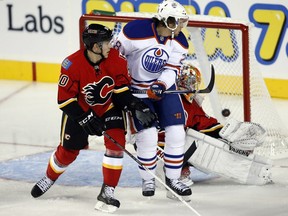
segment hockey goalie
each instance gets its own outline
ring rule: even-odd
[[[224,125],[220,124],[216,119],[207,115],[201,106],[203,99],[199,94],[183,94],[181,97],[187,115],[186,130],[186,150],[181,177],[183,182],[190,186],[193,182],[189,179],[190,175],[189,166],[192,166],[203,172],[216,174],[229,179],[243,184],[262,185],[271,182],[271,176],[272,160],[253,153],[254,149],[262,145],[265,139],[266,133],[265,129],[259,124],[247,122],[241,122],[235,119],[231,118],[226,121]],[[178,89],[193,89],[197,90],[201,80],[201,75],[198,69],[188,63],[184,65],[182,72],[177,81]],[[165,149],[165,131],[159,131],[159,146]]]

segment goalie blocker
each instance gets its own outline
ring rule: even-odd
[[[228,178],[232,180],[243,184],[262,185],[266,184],[271,182],[271,173],[272,161],[269,159],[252,153],[248,154],[241,154],[248,151],[241,150],[235,152],[235,148],[221,140],[211,137],[199,132],[189,128],[186,132],[186,149],[189,149],[191,145],[196,145],[192,142],[196,141],[197,148],[193,154],[188,160],[194,167],[201,171],[208,173],[212,173]]]

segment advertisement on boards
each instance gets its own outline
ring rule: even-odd
[[[0,48],[0,60],[12,60],[54,63],[61,63],[64,57],[73,52],[79,48],[79,19],[82,14],[88,13],[92,10],[103,10],[113,12],[156,12],[157,6],[161,1],[157,0],[60,0],[62,1],[52,0],[48,1],[42,0],[27,0],[23,1],[9,0],[0,0],[0,14],[1,22],[0,29],[1,33]],[[288,41],[287,30],[288,22],[287,20],[288,14],[287,10],[288,4],[287,0],[279,0],[275,1],[269,0],[255,1],[257,0],[223,0],[217,1],[201,0],[178,0],[187,10],[190,15],[196,14],[226,17],[251,22],[254,26],[254,32],[253,39],[255,58],[264,77],[284,79],[288,79],[288,73],[287,69],[288,63]]]
[[[191,15],[195,14],[204,15],[208,15],[224,17],[230,17],[237,20],[241,20],[252,23],[255,27],[254,29],[255,34],[253,38],[253,42],[255,47],[255,56],[262,72],[264,72],[264,76],[271,77],[275,77],[288,79],[288,73],[283,69],[283,65],[288,65],[287,56],[288,58],[288,37],[286,32],[288,24],[287,19],[288,13],[287,11],[288,1],[270,1],[264,0],[260,2],[253,0],[246,1],[234,0],[211,1],[203,0],[199,1],[183,0],[178,0],[181,4],[185,6],[187,11]],[[158,3],[162,1],[149,0],[113,1],[114,0],[98,1],[82,0],[82,13],[88,13],[92,10],[107,10],[113,12],[121,11],[126,12],[156,12]],[[238,8],[240,4],[242,8]]]
[[[9,0],[11,1],[3,0],[0,3],[0,11],[1,23],[0,28],[1,34],[0,47],[1,45],[0,55],[0,59],[42,62],[60,63],[63,57],[69,53],[78,48],[77,40],[78,36],[78,20],[81,14],[81,1],[69,1],[65,0],[61,1],[53,0],[48,1],[40,0],[29,0],[23,1]]]

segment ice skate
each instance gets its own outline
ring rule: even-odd
[[[120,206],[120,202],[114,197],[114,192],[115,188],[107,185],[103,184],[99,196],[98,194],[97,200],[98,200],[95,206],[95,209],[103,212],[112,213],[116,211]]]
[[[45,176],[40,180],[38,181],[32,189],[31,191],[31,195],[35,198],[39,197],[45,193],[45,192],[49,190],[49,188],[53,185],[55,181],[54,181],[50,179],[46,176]]]
[[[154,196],[155,192],[155,180],[154,178],[152,179],[146,180],[142,179],[142,194],[143,196],[148,197]]]
[[[190,196],[192,193],[191,189],[186,185],[179,180],[177,179],[170,179],[166,177],[166,182],[167,186],[171,188],[175,193],[182,197],[185,201],[189,202],[190,200]],[[172,192],[168,190],[166,196],[171,199],[178,200],[178,199]]]

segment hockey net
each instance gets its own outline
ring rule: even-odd
[[[261,124],[267,131],[267,137],[265,143],[260,147],[256,149],[256,153],[273,159],[288,157],[288,133],[282,121],[273,104],[261,73],[257,67],[256,60],[253,52],[252,37],[253,27],[251,24],[229,18],[224,18],[211,16],[191,15],[187,27],[183,31],[189,42],[189,54],[186,59],[201,70],[203,81],[203,87],[209,83],[210,77],[210,65],[213,64],[216,74],[215,86],[212,92],[206,95],[203,104],[204,109],[207,114],[215,117],[223,124],[229,116],[241,121],[249,121]],[[115,38],[128,21],[137,19],[150,18],[154,15],[150,13],[131,13],[101,14],[93,13],[82,15],[79,20],[79,30],[80,46],[83,47],[81,39],[81,35],[86,25],[95,22],[105,25],[112,29]]]

